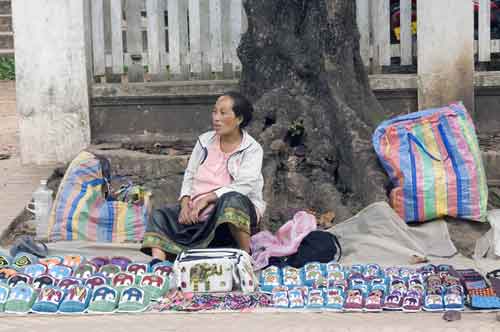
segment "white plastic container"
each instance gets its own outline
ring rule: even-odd
[[[36,238],[42,240],[47,238],[48,232],[48,222],[52,206],[52,197],[53,191],[48,188],[46,180],[41,180],[40,185],[34,192],[32,196],[33,202],[27,205],[27,210],[31,212],[35,215],[36,231]]]

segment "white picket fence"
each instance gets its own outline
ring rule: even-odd
[[[175,79],[194,79],[237,78],[242,66],[235,52],[242,34],[246,29],[247,23],[241,0],[91,0],[93,67],[94,76],[103,80],[107,74],[115,74],[124,75],[127,69],[129,81],[144,81],[144,67],[147,67],[146,79],[158,80]],[[411,0],[400,0],[400,42],[391,45],[390,0],[357,0],[357,21],[360,33],[360,49],[362,58],[366,66],[382,67],[391,65],[391,59],[399,57],[399,65],[415,65],[416,49],[417,44],[411,30],[412,16]],[[490,0],[480,0],[478,39],[475,44],[479,62],[487,62],[491,60],[491,54],[500,52],[500,40],[491,40],[490,31]]]

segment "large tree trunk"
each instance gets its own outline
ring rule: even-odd
[[[266,218],[268,228],[274,229],[289,217],[289,211],[309,208],[321,213],[334,210],[338,220],[344,219],[368,203],[386,199],[386,178],[377,161],[371,145],[371,135],[375,126],[383,117],[383,110],[370,89],[367,76],[359,52],[359,37],[355,16],[355,0],[245,0],[244,4],[248,19],[248,31],[243,35],[238,51],[243,67],[240,90],[253,101],[255,108],[255,115],[250,131],[263,145],[265,152],[263,172],[265,179],[265,198],[269,204]],[[293,134],[300,134],[300,126],[293,126],[303,121],[304,133],[298,143]]]

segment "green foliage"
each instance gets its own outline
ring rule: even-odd
[[[15,80],[15,62],[13,57],[0,57],[0,80]]]

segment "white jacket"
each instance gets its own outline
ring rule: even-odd
[[[214,193],[219,197],[228,192],[234,191],[242,194],[248,197],[255,206],[259,215],[263,216],[265,211],[266,205],[263,199],[263,188],[264,182],[261,170],[263,159],[263,150],[260,144],[245,131],[243,131],[243,138],[240,147],[229,156],[227,168],[232,180],[230,185],[215,190]],[[181,190],[180,197],[192,195],[192,190],[193,180],[199,166],[206,160],[208,152],[207,147],[215,141],[216,137],[215,131],[210,131],[200,135],[190,157],[184,176]]]

